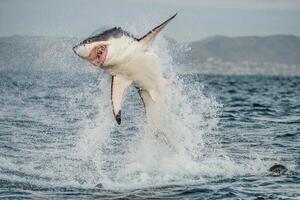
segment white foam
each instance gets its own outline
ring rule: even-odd
[[[112,116],[110,115],[111,109],[106,99],[110,98],[109,92],[102,93],[99,102],[99,113],[95,123],[96,127],[92,130],[87,128],[81,133],[80,140],[77,146],[78,157],[84,162],[89,162],[96,166],[93,172],[96,179],[85,175],[89,171],[83,171],[81,176],[88,183],[94,183],[98,181],[102,183],[104,187],[113,189],[120,188],[133,188],[138,187],[179,183],[196,183],[206,181],[218,177],[230,177],[259,171],[261,163],[255,161],[250,163],[237,163],[228,157],[218,146],[218,139],[216,134],[219,120],[218,113],[221,106],[214,98],[205,96],[202,91],[202,86],[184,85],[176,76],[172,67],[172,60],[168,53],[166,41],[160,36],[153,47],[162,61],[164,73],[172,80],[173,84],[166,93],[166,111],[161,113],[166,121],[161,128],[175,148],[171,148],[155,136],[147,125],[140,129],[127,141],[123,143],[126,149],[125,153],[118,153],[114,154],[109,150],[113,151],[117,148],[112,137],[113,131],[124,131],[122,134],[127,135],[123,128],[115,128]],[[142,119],[135,119],[136,121],[127,126],[134,126],[138,124],[144,124]],[[102,90],[106,91],[107,83],[99,86]],[[207,144],[208,141],[214,141],[214,144]],[[129,112],[131,117],[137,113]]]
[[[65,94],[74,98],[87,99],[92,102],[93,107],[98,110],[96,116],[77,122],[79,127],[86,123],[85,128],[80,128],[75,135],[58,137],[49,149],[39,151],[35,150],[30,151],[33,161],[29,163],[17,164],[12,160],[1,158],[2,167],[23,172],[27,174],[48,177],[50,181],[25,178],[14,176],[1,175],[0,178],[25,182],[29,181],[37,185],[88,187],[92,187],[101,182],[105,188],[115,189],[165,185],[170,184],[189,184],[206,182],[218,178],[226,178],[241,175],[263,173],[270,164],[260,159],[248,159],[235,161],[226,154],[218,143],[218,127],[219,119],[218,114],[222,106],[212,97],[204,96],[202,84],[184,84],[175,74],[172,64],[172,59],[169,55],[166,41],[159,35],[154,45],[154,49],[162,61],[164,73],[173,83],[166,92],[165,106],[161,116],[165,123],[161,123],[161,128],[174,148],[171,148],[155,136],[151,130],[144,122],[145,117],[142,109],[142,102],[137,102],[138,97],[126,96],[124,110],[125,114],[121,117],[127,116],[129,120],[123,120],[122,125],[117,127],[112,114],[110,96],[110,77],[106,74],[102,74],[99,78],[99,85],[87,85],[84,93]],[[145,33],[149,31],[143,28],[150,26],[142,25],[128,26],[129,31]],[[38,121],[42,120],[41,114],[43,110],[29,111]],[[60,127],[65,127],[64,122],[56,121],[55,116],[51,118],[51,123],[61,123]],[[71,100],[69,107],[76,109],[76,102]],[[19,136],[15,139],[23,140],[25,136]],[[91,87],[98,87],[96,94]],[[132,90],[131,95],[139,95]]]

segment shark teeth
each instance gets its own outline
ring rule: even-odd
[[[107,46],[105,45],[100,45],[96,47],[90,52],[90,53],[87,57],[86,59],[94,65],[96,66],[100,66],[104,64],[107,56]]]

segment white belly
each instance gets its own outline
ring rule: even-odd
[[[144,90],[145,90],[149,91],[154,89],[156,90],[160,88],[162,84],[163,78],[163,76],[161,70],[160,64],[156,56],[156,55],[151,52],[147,52],[141,51],[143,52],[136,52],[128,61],[123,64],[119,65],[117,65],[109,69],[108,70],[109,73],[113,75],[122,75],[133,81],[136,86]]]

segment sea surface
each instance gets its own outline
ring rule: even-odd
[[[125,97],[123,105],[122,123],[119,127],[114,120],[111,109],[110,94],[110,77],[99,70],[84,73],[63,71],[15,70],[0,70],[0,199],[141,199],[145,198],[156,199],[300,199],[300,177],[296,175],[277,175],[267,171],[274,163],[284,164],[289,170],[300,173],[300,76],[274,76],[254,75],[250,76],[210,75],[173,75],[169,77],[173,82],[166,92],[166,106],[161,114],[168,119],[164,129],[172,148],[154,135],[146,123],[143,105],[135,88],[130,87]]]

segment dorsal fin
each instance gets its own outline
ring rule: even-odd
[[[139,39],[137,40],[143,44],[143,46],[147,48],[154,40],[158,33],[177,15],[177,13],[175,14],[171,17],[158,26],[153,29],[145,35]]]

